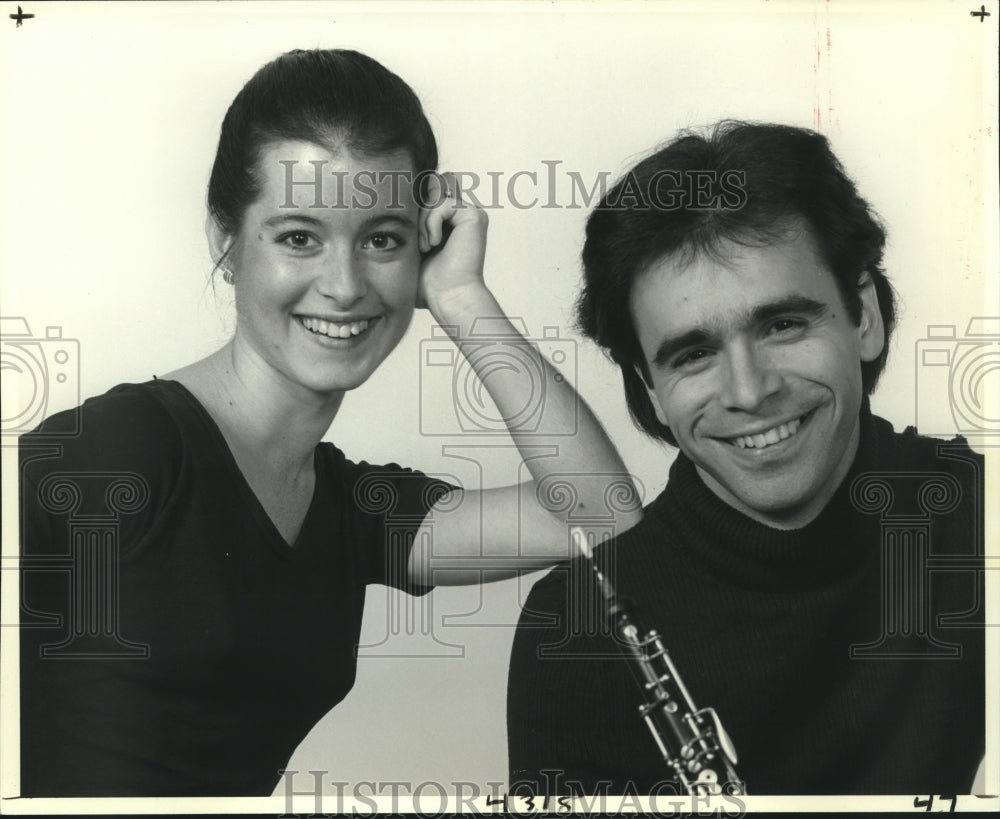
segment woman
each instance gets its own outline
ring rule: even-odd
[[[543,409],[548,421],[576,417],[577,435],[558,438],[559,458],[525,460],[536,483],[551,471],[576,476],[576,507],[605,508],[605,492],[625,468],[592,415],[532,346],[518,336],[482,280],[486,214],[464,204],[437,174],[435,140],[415,95],[403,81],[361,53],[295,50],[262,67],[237,96],[225,117],[209,186],[207,234],[215,266],[235,289],[237,321],[233,340],[209,357],[144,384],[125,384],[51,419],[21,440],[22,530],[21,767],[24,796],[263,795],[271,793],[290,754],[316,721],[347,694],[353,683],[365,585],[379,582],[420,594],[438,582],[477,582],[547,565],[566,555],[566,517],[549,513],[529,486],[467,492],[394,465],[353,464],[323,438],[348,391],[361,385],[399,342],[418,303],[462,342],[476,320],[486,320],[547,375]],[[528,372],[493,373],[485,384],[504,418],[516,416],[537,386]],[[434,578],[434,553],[464,560],[465,569]],[[516,445],[545,442],[512,424]],[[618,515],[620,529],[638,520],[634,503]],[[70,553],[74,570],[38,571],[58,564]],[[68,624],[69,638],[53,638],[52,622]],[[505,555],[502,571],[488,560]],[[373,424],[386,408],[373,408]]]

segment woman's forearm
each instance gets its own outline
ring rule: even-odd
[[[535,343],[525,338],[509,319],[489,289],[482,283],[471,284],[430,305],[433,314],[448,331],[492,398],[537,487],[539,502],[562,523],[609,517],[617,531],[627,529],[642,517],[637,493],[622,492],[623,481],[632,486],[625,465],[592,411],[566,378],[546,359]],[[545,505],[545,481],[556,477],[573,488],[574,503],[569,507],[564,503]],[[535,457],[539,447],[548,446],[558,453],[552,457]],[[615,502],[609,505],[609,492],[614,494]]]

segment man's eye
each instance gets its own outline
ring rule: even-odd
[[[310,234],[302,231],[294,231],[279,236],[278,241],[280,243],[297,250],[303,250],[310,249],[316,241]]]
[[[783,318],[775,320],[770,326],[771,333],[782,334],[788,334],[796,332],[805,327],[806,322],[800,319],[794,318]]]
[[[404,241],[399,235],[392,233],[376,233],[367,239],[362,246],[365,249],[369,249],[379,251],[386,251],[395,249],[404,246]]]
[[[673,361],[671,366],[675,369],[692,368],[704,363],[711,354],[711,351],[704,349],[694,349],[678,355]]]

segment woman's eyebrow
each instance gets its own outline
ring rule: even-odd
[[[316,227],[322,226],[322,220],[311,216],[296,214],[280,214],[268,218],[264,220],[263,225],[267,227],[276,227],[291,222],[295,222],[302,223]]]
[[[362,231],[371,229],[376,226],[388,224],[397,224],[402,227],[411,230],[416,229],[416,221],[403,214],[383,214],[374,214],[362,222],[359,229]],[[270,228],[278,227],[293,222],[319,228],[324,226],[323,220],[315,217],[302,214],[280,214],[266,218],[263,222],[264,226]]]
[[[394,214],[383,213],[379,214],[374,214],[361,224],[361,230],[368,230],[374,227],[389,224],[395,224],[407,229],[416,229],[416,224],[415,220],[404,214]]]

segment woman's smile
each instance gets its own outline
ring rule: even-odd
[[[311,316],[297,315],[295,317],[303,327],[313,335],[319,336],[331,340],[347,340],[358,339],[362,336],[366,336],[372,324],[378,320],[378,316],[356,319],[341,320],[327,319]]]

